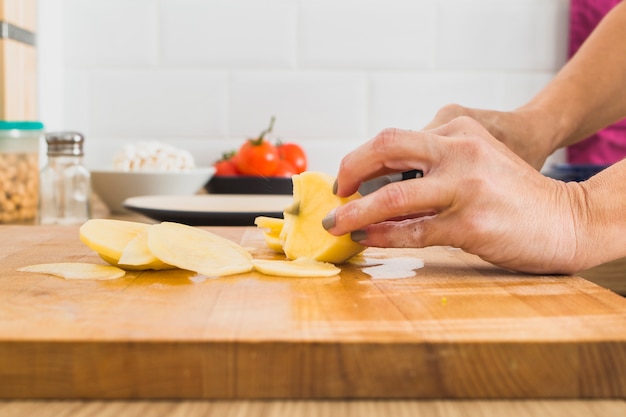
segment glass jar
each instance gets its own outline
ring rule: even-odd
[[[0,121],[0,223],[26,223],[34,221],[36,217],[38,204],[39,174],[39,148],[41,139],[43,135],[43,124],[35,121]]]
[[[39,224],[80,224],[91,218],[91,184],[90,173],[83,163],[83,149],[84,137],[78,132],[59,132],[46,134],[47,152],[48,160],[46,166],[41,170],[40,179],[39,208]]]

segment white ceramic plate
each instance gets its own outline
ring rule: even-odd
[[[282,217],[284,209],[293,203],[292,195],[242,195],[234,194],[214,195],[208,194],[206,195],[180,196],[164,195],[132,197],[125,200],[124,207],[128,209],[139,213],[158,221],[173,221],[193,225],[228,225],[235,226],[254,225],[254,219],[259,216]]]
[[[182,195],[191,196],[197,194],[211,178],[215,171],[215,167],[200,167],[185,171],[123,171],[110,169],[106,170],[91,170],[91,180],[94,191],[114,214],[124,212],[123,203],[127,198],[150,195]]]

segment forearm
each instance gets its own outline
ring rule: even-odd
[[[581,140],[610,124],[626,117],[626,5],[623,1],[609,13],[578,51],[549,84],[532,100],[517,111],[532,114],[543,114],[544,122],[550,124],[543,136],[548,140],[546,151],[550,152]]]

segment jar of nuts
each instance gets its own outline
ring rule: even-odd
[[[39,153],[40,141],[43,135],[43,124],[39,122],[22,121],[18,122],[0,121],[0,223],[17,223],[33,221],[36,217],[38,204],[39,164]]]

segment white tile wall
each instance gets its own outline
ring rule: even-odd
[[[259,127],[264,127],[272,114],[277,117],[276,133],[286,138],[295,137],[302,139],[362,137],[366,135],[367,78],[362,72],[303,71],[237,71],[232,74],[231,95],[231,133],[236,136],[244,136],[248,133],[260,131]]]
[[[159,10],[159,37],[155,41],[160,53],[160,65],[170,67],[199,67],[239,69],[243,68],[260,69],[272,68],[279,69],[293,68],[295,63],[297,10],[297,2],[290,0],[266,0],[262,1],[240,0],[163,0],[156,3]]]
[[[439,2],[441,15],[437,53],[439,67],[446,69],[463,70],[537,71],[550,71],[556,68],[562,63],[564,46],[567,40],[567,2],[555,0],[518,0],[514,1],[488,0],[461,1],[456,0],[444,0]]]
[[[67,0],[65,4],[64,47],[66,65],[71,68],[132,67],[154,67],[157,63],[157,41],[158,32],[156,3],[152,0]],[[39,19],[46,19],[43,14]]]
[[[276,115],[275,136],[302,143],[309,153],[311,168],[335,173],[341,156],[385,127],[421,128],[442,105],[451,102],[498,109],[511,109],[525,102],[545,84],[565,61],[569,0],[87,0],[40,0],[40,116],[49,129],[77,129],[87,136],[87,163],[91,166],[106,166],[124,142],[157,139],[193,150],[199,164],[209,164],[223,152],[236,148],[245,137],[257,135],[267,124],[271,116]]]
[[[352,70],[365,69],[369,70],[382,69],[393,71],[400,70],[433,68],[436,44],[437,20],[437,1],[403,0],[305,0],[301,2],[299,26],[299,61],[303,67],[320,69],[339,68]]]
[[[227,87],[228,75],[223,71],[153,69],[149,70],[94,70],[90,77],[88,128],[102,135],[115,136],[148,136],[157,138],[219,136],[225,131]]]

